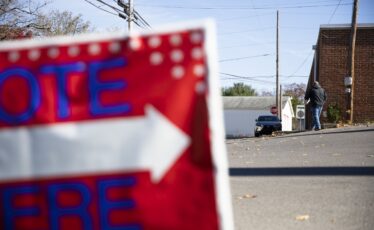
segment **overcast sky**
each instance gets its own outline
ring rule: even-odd
[[[281,84],[300,83],[306,83],[310,72],[313,55],[312,47],[316,42],[320,24],[339,24],[351,22],[353,0],[231,0],[227,1],[219,0],[133,0],[135,8],[148,23],[154,28],[162,24],[207,18],[215,19],[217,26],[217,36],[220,65],[220,72],[249,78],[248,79],[220,75],[221,86],[229,86],[236,82],[243,82],[256,88],[259,93],[264,90],[271,91],[275,89],[275,70],[276,11],[279,10],[280,51],[279,55],[280,65]],[[99,30],[118,28],[126,30],[127,25],[124,20],[115,15],[115,11],[107,7],[96,0],[52,0],[48,7],[50,9],[68,10],[81,15]],[[374,0],[359,0],[358,23],[374,23]],[[116,7],[116,0],[102,0]],[[98,9],[91,5],[87,1],[101,7],[109,12]]]

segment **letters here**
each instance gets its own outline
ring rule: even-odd
[[[0,224],[3,230],[22,229],[68,229],[82,229],[86,230],[95,229],[141,229],[140,225],[135,219],[131,219],[131,212],[136,212],[136,202],[131,198],[130,193],[137,184],[137,178],[132,176],[128,176],[119,178],[90,179],[66,181],[43,183],[23,184],[10,186],[3,188],[0,187],[0,199],[2,204],[0,212],[3,217]],[[116,215],[121,215],[121,221],[116,221]],[[33,222],[33,228],[29,228],[28,223]],[[118,192],[122,193],[120,197],[115,197]],[[122,194],[128,194],[127,198]]]

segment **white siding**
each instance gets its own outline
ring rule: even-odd
[[[271,113],[267,110],[224,110],[225,131],[227,136],[242,137],[247,136],[245,137],[254,136],[254,130],[256,122],[255,120],[257,119],[259,115],[271,115]]]
[[[292,112],[291,114],[292,107],[291,103],[286,103],[283,109],[282,110],[282,131],[292,131]]]
[[[259,115],[272,115],[270,112],[271,103],[273,103],[273,101],[266,97],[227,97],[223,99],[225,103],[224,116],[226,136],[231,137],[249,137],[254,136],[254,132],[256,121]],[[282,110],[282,131],[292,131],[292,123],[293,113],[292,109],[291,98],[283,98],[284,102]],[[266,109],[257,107],[261,105],[267,107]],[[261,103],[270,104],[268,105],[262,105]]]

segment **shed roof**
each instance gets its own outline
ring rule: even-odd
[[[276,100],[274,96],[225,96],[224,95],[223,100],[224,109],[234,109],[261,110],[267,110],[269,109],[276,104],[275,102]],[[287,102],[291,103],[291,97],[287,96],[282,96],[282,108],[284,108]]]

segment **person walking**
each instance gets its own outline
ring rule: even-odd
[[[317,131],[321,129],[320,118],[320,117],[322,110],[323,105],[327,98],[326,92],[325,91],[320,85],[318,81],[314,81],[312,85],[312,88],[306,92],[304,99],[306,101],[310,100],[310,102],[312,113],[312,122],[314,130]]]

